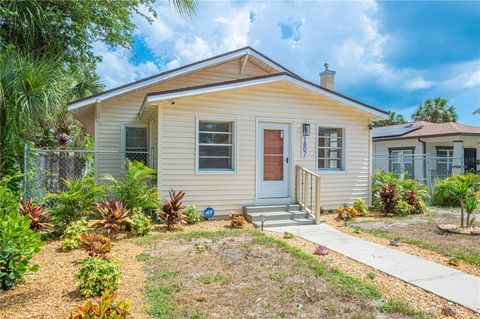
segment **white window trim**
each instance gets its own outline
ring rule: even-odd
[[[327,175],[332,174],[347,174],[348,170],[347,166],[348,160],[347,156],[348,142],[348,128],[345,126],[332,125],[327,123],[317,123],[315,133],[315,165],[317,173],[321,175],[323,174]],[[342,169],[323,168],[319,168],[318,162],[319,148],[319,128],[329,128],[342,129],[342,151],[343,155],[342,160]]]
[[[148,134],[149,134],[148,126],[147,124],[143,124],[135,123],[134,124],[122,123],[121,126],[121,155],[120,153],[121,159],[121,173],[125,172],[126,148],[126,129],[127,127],[138,128],[146,128],[147,130],[147,152],[149,152],[149,138]],[[147,164],[149,164],[149,156],[147,156]]]
[[[214,116],[196,116],[195,135],[195,174],[200,175],[212,175],[237,174],[237,161],[238,127],[238,120],[234,118]],[[199,169],[199,121],[225,122],[232,123],[232,169],[219,169],[203,170]]]

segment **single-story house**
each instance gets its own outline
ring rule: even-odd
[[[120,149],[127,152],[125,157],[131,158],[129,151],[145,151],[151,154],[139,158],[158,171],[158,186],[162,197],[167,197],[169,188],[186,191],[185,201],[200,208],[213,207],[218,215],[240,212],[244,205],[257,205],[292,204],[296,202],[295,180],[301,176],[295,173],[299,165],[320,176],[320,204],[326,209],[333,209],[344,203],[351,203],[358,198],[370,201],[370,188],[372,148],[371,122],[388,117],[384,111],[338,93],[334,88],[335,72],[327,69],[320,74],[321,85],[306,80],[251,47],[245,47],[171,70],[69,103],[68,108],[94,136],[96,149]],[[118,172],[123,168],[122,161],[103,159],[99,156],[96,160],[95,174]]]
[[[437,177],[441,178],[455,174],[460,174],[466,172],[480,172],[480,127],[470,126],[452,122],[442,123],[434,123],[422,121],[412,123],[373,128],[374,168],[380,169],[388,167],[388,170],[395,172],[408,173],[413,177],[419,180],[429,177],[433,178]]]

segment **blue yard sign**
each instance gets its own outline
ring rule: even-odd
[[[207,207],[204,211],[204,216],[207,220],[213,218],[214,214],[214,212],[215,212],[213,208],[209,207]]]

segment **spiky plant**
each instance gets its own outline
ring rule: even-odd
[[[230,224],[231,228],[242,228],[245,226],[246,222],[245,217],[239,214],[233,214],[229,217],[231,217],[231,222]]]
[[[97,204],[97,211],[101,219],[90,222],[89,227],[95,228],[99,228],[106,232],[112,239],[119,230],[127,226],[133,224],[132,220],[129,217],[130,210],[126,209],[121,202],[117,200],[107,201],[103,200],[100,204]]]
[[[40,204],[33,204],[31,197],[26,203],[22,199],[19,203],[19,209],[21,214],[30,218],[31,222],[30,227],[33,231],[38,232],[49,232],[51,229],[49,222],[51,219],[49,213],[44,210],[44,205]]]
[[[93,234],[82,234],[81,237],[83,251],[84,249],[90,257],[100,257],[105,259],[107,254],[111,249],[111,243],[110,239],[101,235]]]
[[[163,202],[160,208],[157,212],[158,216],[164,221],[166,225],[168,230],[172,230],[176,225],[185,223],[185,217],[183,204],[182,200],[186,193],[182,191],[176,191],[172,189],[169,192],[169,199]]]
[[[400,193],[396,185],[396,184],[391,183],[387,183],[380,189],[379,189],[376,195],[377,199],[379,200],[382,205],[384,212],[384,213],[386,217],[389,213],[393,213],[395,207],[397,203],[401,198]]]

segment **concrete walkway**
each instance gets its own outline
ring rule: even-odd
[[[312,242],[325,245],[330,249],[334,251],[410,283],[432,293],[477,312],[480,312],[480,278],[409,254],[348,235],[326,224],[314,225],[275,227],[268,228],[268,230],[281,233],[287,231]]]

